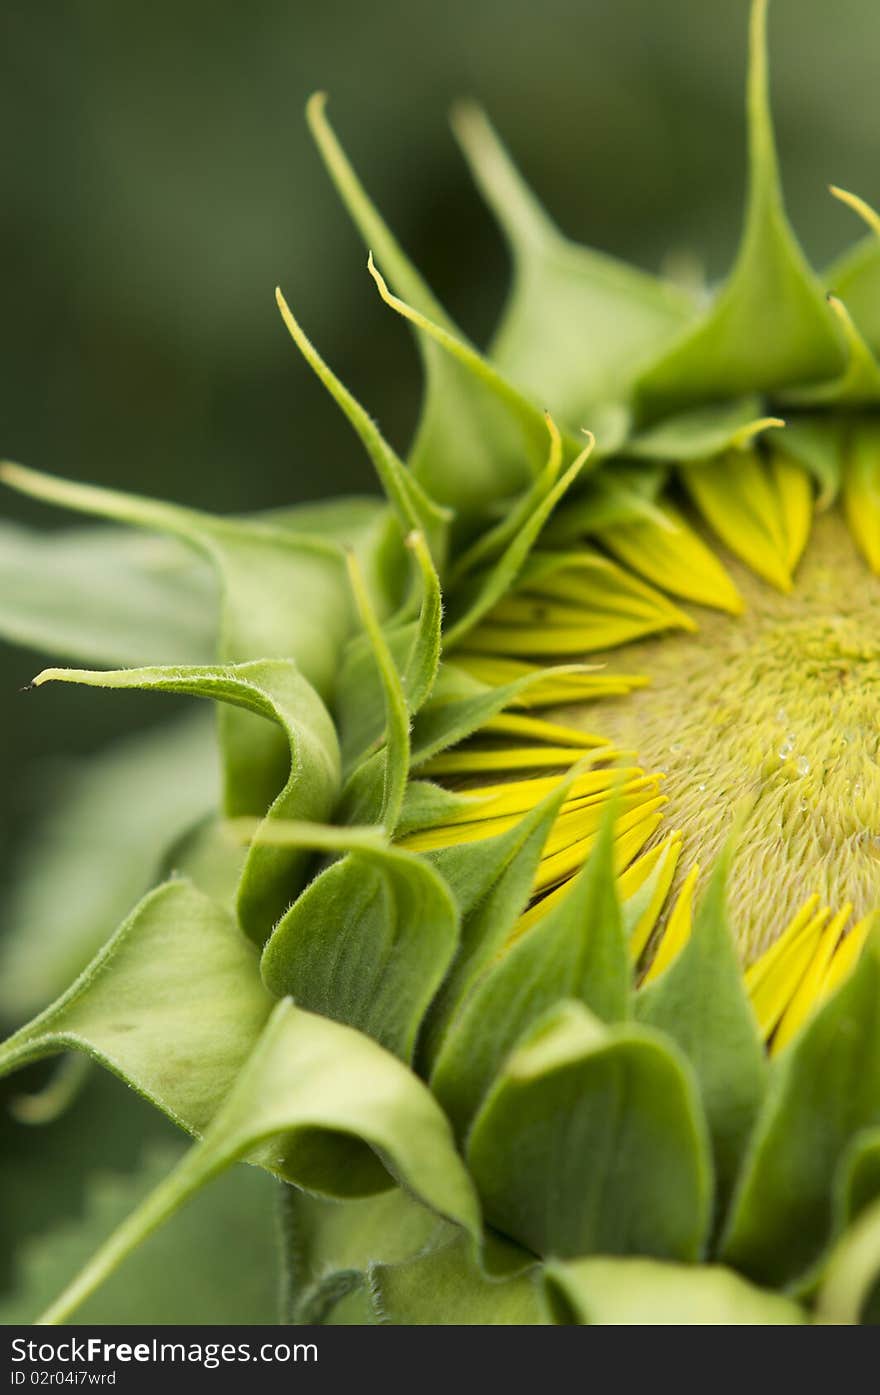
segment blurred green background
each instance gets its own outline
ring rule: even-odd
[[[483,102],[546,205],[571,235],[655,269],[680,254],[697,254],[713,277],[723,273],[736,243],[744,175],[742,101],[747,0],[386,0],[303,3],[299,0],[152,0],[148,6],[109,0],[4,0],[0,88],[2,323],[0,389],[1,453],[51,471],[223,511],[264,508],[336,492],[373,490],[371,472],[354,437],[291,344],[273,305],[277,282],[325,356],[402,449],[412,429],[419,401],[419,368],[406,329],[381,305],[365,270],[365,256],[309,142],[301,110],[312,89],[329,90],[332,120],[383,211],[453,314],[481,343],[489,334],[504,295],[508,265],[497,232],[480,204],[447,127],[447,108],[461,94]],[[789,206],[810,256],[821,266],[857,235],[854,219],[825,193],[831,179],[876,201],[880,10],[876,0],[773,0],[771,11],[774,104]],[[64,764],[124,731],[170,716],[170,703],[69,689],[51,698],[17,692],[40,665],[40,656],[0,647],[0,875],[7,886],[33,810],[46,807]],[[76,1206],[81,1173],[109,1145],[96,1128],[52,1187],[19,1185],[4,1224],[30,1230]],[[8,496],[2,514],[55,528],[63,518]],[[25,1172],[34,1144],[18,1128],[7,1149],[7,1166]],[[71,1146],[63,1122],[38,1141],[58,1154]],[[128,1166],[137,1149],[117,1144],[119,1166]]]

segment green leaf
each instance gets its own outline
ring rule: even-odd
[[[286,1286],[285,1315],[290,1323],[324,1322],[344,1296],[365,1288],[367,1273],[373,1264],[398,1264],[450,1240],[456,1234],[455,1228],[397,1188],[376,1196],[346,1201],[326,1200],[287,1186],[283,1188],[283,1240],[286,1263]]]
[[[141,1248],[100,1292],[84,1304],[78,1319],[85,1324],[136,1325],[177,1324],[264,1324],[277,1322],[277,1279],[273,1237],[274,1191],[271,1180],[254,1168],[236,1167]],[[137,1175],[98,1174],[91,1180],[81,1215],[29,1240],[20,1255],[16,1289],[0,1303],[0,1324],[31,1323],[82,1266],[109,1232],[159,1183],[180,1156],[180,1149],[166,1147],[149,1153]]]
[[[560,478],[534,506],[526,520],[495,563],[477,575],[467,578],[466,583],[455,590],[450,599],[450,612],[445,635],[446,648],[451,648],[462,640],[509,591],[521,573],[544,525],[579,474],[592,449],[592,439]]]
[[[64,990],[156,878],[168,848],[216,803],[220,793],[215,737],[206,713],[200,712],[118,741],[105,750],[77,761],[58,782],[46,781],[47,802],[16,868],[4,909],[4,932],[0,945],[0,1014],[16,1021],[35,1013]]]
[[[823,274],[823,281],[848,307],[859,329],[875,352],[880,352],[880,240],[874,235],[869,235],[860,241]]]
[[[383,748],[357,765],[348,777],[342,796],[340,816],[345,823],[382,823],[390,832],[396,826],[402,806],[410,759],[410,717],[401,677],[389,644],[370,601],[356,559],[349,553],[348,560],[350,582],[380,683],[385,719]]]
[[[742,240],[732,272],[706,316],[641,376],[637,390],[641,416],[649,421],[692,404],[760,392],[768,392],[837,375],[843,366],[838,336],[819,283],[809,267],[786,216],[781,193],[769,105],[766,54],[766,0],[752,0],[747,108],[749,145],[748,197]]]
[[[730,852],[720,858],[698,910],[690,938],[666,972],[640,992],[635,1003],[637,1019],[667,1034],[683,1051],[695,1070],[712,1143],[716,1182],[716,1209],[719,1220],[725,1212],[766,1087],[766,1070],[763,1044],[747,994],[727,916],[726,891]]]
[[[617,449],[626,433],[628,415],[626,406],[637,372],[694,317],[693,300],[674,286],[564,238],[536,202],[484,114],[476,108],[466,104],[457,110],[454,127],[477,182],[498,219],[510,246],[514,262],[514,284],[501,326],[489,352],[494,363],[529,394],[546,403],[559,420],[573,427],[587,426],[595,433],[602,451]]]
[[[626,446],[626,453],[640,459],[681,463],[706,460],[732,449],[741,449],[751,445],[756,437],[769,427],[781,428],[786,424],[779,418],[762,415],[760,398],[752,395],[730,401],[699,406],[668,417],[633,438]]]
[[[217,607],[216,588],[208,567],[173,540],[136,536],[117,528],[78,528],[44,534],[4,520],[0,525],[0,633],[10,642],[43,652],[81,661],[114,665],[210,661],[214,651]]]
[[[878,1283],[880,1279],[880,1200],[864,1212],[854,1226],[842,1237],[831,1254],[816,1305],[814,1321],[818,1324],[851,1325],[859,1324],[876,1325],[878,1309]]]
[[[443,849],[429,856],[454,894],[460,912],[461,926],[458,953],[429,1013],[423,1044],[426,1062],[434,1062],[445,1040],[451,1021],[483,970],[505,944],[529,900],[537,867],[548,835],[577,771],[576,766],[539,804],[505,832],[486,839]]]
[[[677,1048],[658,1034],[634,1025],[604,1027],[581,1003],[562,1002],[532,1029],[508,1060],[475,1120],[467,1148],[469,1165],[479,1188],[488,1221],[538,1254],[571,1257],[593,1253],[634,1254],[687,1261],[697,1260],[705,1243],[711,1208],[711,1168],[705,1126],[694,1081]]]
[[[792,389],[784,395],[784,400],[795,406],[872,407],[880,403],[880,363],[854,323],[845,304],[830,294],[825,298],[837,318],[846,350],[846,366],[840,375],[825,382]]]
[[[857,1134],[843,1158],[835,1182],[835,1207],[837,1214],[835,1228],[840,1234],[880,1196],[880,1128],[869,1128]]]
[[[176,537],[211,562],[221,583],[221,599],[218,653],[222,663],[258,659],[293,658],[308,680],[324,698],[333,691],[340,653],[351,626],[351,609],[341,547],[317,534],[297,536],[279,527],[212,516],[135,496],[59,480],[15,465],[0,466],[0,479],[27,494],[81,512],[87,512]],[[245,787],[252,769],[283,768],[289,755],[284,734],[245,711],[224,708],[219,717],[228,787]]]
[[[406,542],[415,560],[419,579],[419,619],[413,624],[411,644],[402,675],[407,707],[411,714],[417,713],[431,695],[439,668],[442,642],[443,601],[438,574],[423,535],[417,531],[408,536]]]
[[[504,1279],[490,1278],[483,1274],[466,1240],[458,1236],[440,1248],[393,1264],[385,1263],[372,1266],[368,1277],[373,1306],[380,1322],[395,1325],[540,1325],[546,1323],[535,1279],[535,1266],[527,1273]]]
[[[837,296],[846,302],[859,328],[873,350],[880,353],[880,217],[872,207],[856,195],[832,185],[829,192],[855,212],[871,230],[871,235],[856,244],[825,273],[825,282]]]
[[[807,1320],[803,1310],[787,1298],[754,1287],[732,1271],[715,1265],[686,1266],[636,1258],[614,1259],[604,1257],[549,1263],[544,1271],[545,1295],[554,1320],[564,1325],[716,1325],[801,1325]]]
[[[458,941],[458,909],[443,879],[424,859],[400,849],[367,844],[341,829],[275,824],[272,837],[285,837],[291,844],[348,854],[316,877],[281,920],[264,949],[262,964],[263,979],[275,996],[291,995],[300,1006],[362,1030],[395,1054],[410,1060],[422,1019],[449,966]]]
[[[475,733],[493,718],[527,697],[529,690],[538,687],[549,679],[585,671],[583,665],[566,665],[539,667],[507,683],[493,687],[475,678],[455,665],[454,659],[441,665],[429,702],[422,708],[413,725],[412,736],[412,765],[416,766]]]
[[[218,654],[222,661],[292,657],[322,695],[331,691],[340,648],[350,626],[350,605],[344,581],[343,552],[337,545],[318,535],[299,536],[264,523],[217,517],[151,499],[57,479],[17,465],[0,466],[0,480],[21,492],[62,507],[107,518],[177,538],[213,564],[223,585]]]
[[[281,292],[276,289],[276,300],[287,329],[306,360],[342,410],[365,447],[404,535],[414,530],[423,532],[429,541],[429,548],[438,563],[442,564],[446,546],[446,531],[450,516],[448,511],[435,504],[411,475],[382,435],[376,424],[332,372],[299,326]]]
[[[238,707],[282,728],[287,754],[280,766],[273,760],[274,748],[250,746],[248,766],[236,762],[226,770],[225,804],[228,815],[262,815],[269,804],[266,820],[293,819],[321,822],[331,815],[339,791],[340,771],[335,728],[322,702],[292,661],[272,660],[225,666],[138,669],[104,672],[47,668],[34,681],[35,686],[50,681],[76,682],[99,688],[141,690],[186,694]],[[248,856],[240,884],[238,906],[241,923],[255,941],[261,945],[305,877],[306,858],[301,850],[256,841]]]
[[[301,1010],[287,1000],[278,1004],[245,1068],[199,1144],[195,1145],[160,1187],[120,1226],[41,1319],[52,1324],[63,1320],[144,1240],[211,1179],[245,1156],[297,1185],[327,1195],[347,1196],[368,1195],[389,1185],[389,1174],[429,1208],[461,1227],[476,1241],[480,1226],[478,1203],[470,1179],[454,1148],[449,1124],[423,1084],[391,1055],[361,1033]]]
[[[271,1001],[260,980],[256,952],[226,913],[185,881],[174,881],[156,889],[145,898],[67,992],[0,1046],[0,1075],[67,1050],[82,1051],[116,1073],[189,1132],[201,1133],[225,1097],[270,1013]]]
[[[829,507],[836,499],[842,482],[848,425],[844,419],[832,416],[802,415],[791,418],[776,439],[776,444],[811,473],[821,487],[816,505],[821,508]]]
[[[665,464],[615,460],[591,475],[584,488],[555,511],[542,535],[542,545],[567,546],[610,525],[635,519],[656,520],[663,515],[655,504],[670,474]]]
[[[833,1218],[832,1180],[848,1146],[861,1130],[880,1124],[880,944],[870,938],[851,977],[774,1062],[770,1086],[734,1201],[722,1248],[722,1257],[760,1282],[789,1286],[816,1264],[831,1237]]]
[[[366,194],[327,121],[324,94],[314,96],[306,109],[310,126],[328,170],[357,228],[409,304],[390,296],[379,277],[380,289],[389,304],[414,324],[427,381],[425,400],[417,437],[409,456],[414,475],[434,499],[466,515],[479,514],[495,501],[526,487],[544,464],[546,430],[541,412],[512,387],[462,336],[405,255]]]
[[[289,531],[299,537],[312,536],[325,539],[355,554],[364,573],[371,597],[383,617],[390,615],[400,604],[406,580],[406,558],[400,529],[392,512],[380,497],[344,496],[339,498],[319,500],[254,515],[251,520]]]
[[[613,863],[613,806],[613,801],[589,860],[560,903],[486,970],[471,991],[445,1039],[431,1077],[431,1086],[459,1134],[463,1135],[503,1062],[525,1031],[561,999],[579,1000],[606,1022],[629,1016],[631,971],[615,887]]]
[[[418,713],[433,691],[439,667],[442,642],[442,598],[438,576],[421,533],[412,533],[405,542],[416,562],[418,590],[405,610],[418,600],[417,620],[408,619],[405,613],[389,621],[383,629],[385,642],[400,676],[403,701],[408,714]],[[385,725],[385,689],[370,632],[354,637],[347,646],[343,657],[334,710],[340,737],[344,771],[346,775],[380,745]]]

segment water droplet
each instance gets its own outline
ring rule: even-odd
[[[670,744],[669,749],[670,753],[675,754],[679,754],[683,749],[682,743],[677,742]]]
[[[705,783],[700,783],[698,787],[699,792],[705,792],[707,787]]]
[[[808,811],[809,806],[806,800],[802,799],[799,802],[799,808],[800,812],[804,813]]]
[[[801,755],[796,762],[796,770],[799,776],[804,776],[810,772],[810,763],[807,757]]]
[[[785,708],[780,707],[775,714],[775,719],[777,723],[783,726],[786,726],[788,722],[788,715]]]
[[[787,738],[780,747],[778,753],[780,760],[786,761],[792,753],[794,748],[794,743]]]

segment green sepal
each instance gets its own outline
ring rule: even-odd
[[[169,847],[219,801],[219,776],[216,743],[208,712],[200,711],[125,738],[73,764],[62,780],[44,784],[49,802],[33,828],[33,842],[25,847],[14,870],[4,909],[4,930],[0,945],[0,1016],[16,1023],[42,1009],[71,983],[138,900],[156,880]]]
[[[444,638],[447,649],[453,649],[508,592],[519,577],[542,530],[557,504],[565,495],[580,473],[592,449],[592,440],[556,482],[533,504],[530,496],[528,501],[531,512],[496,561],[481,572],[468,577],[449,596],[449,614]]]
[[[797,461],[812,475],[819,485],[817,508],[828,508],[836,501],[842,482],[846,447],[849,427],[845,419],[831,415],[805,414],[792,416],[775,439],[777,445]]]
[[[368,754],[348,772],[337,815],[342,823],[383,824],[390,832],[395,828],[401,811],[410,761],[410,716],[402,679],[391,647],[368,595],[360,568],[352,554],[347,555],[350,582],[379,684],[384,712],[384,731],[379,739],[380,749]],[[376,707],[368,690],[363,697],[371,710]]]
[[[837,296],[845,302],[861,332],[874,351],[880,354],[880,238],[873,232],[861,239],[823,273],[823,282]]]
[[[544,1271],[544,1289],[552,1320],[563,1325],[717,1325],[795,1325],[807,1322],[806,1313],[787,1297],[754,1287],[731,1270],[715,1265],[688,1266],[635,1258],[618,1259],[599,1257],[547,1264]]]
[[[692,1063],[711,1137],[716,1184],[716,1221],[723,1218],[766,1088],[766,1061],[761,1037],[747,994],[727,915],[726,890],[731,852],[730,847],[718,861],[698,909],[690,938],[668,969],[659,978],[642,989],[636,1000],[636,1018],[672,1038]]]
[[[266,660],[226,666],[134,669],[111,672],[47,669],[34,680],[36,686],[48,681],[74,682],[107,689],[133,689],[184,694],[212,700],[255,714],[272,734],[280,726],[287,754],[280,764],[275,760],[275,743],[248,747],[249,759],[226,767],[225,808],[230,817],[265,814],[269,825],[280,818],[322,822],[330,817],[339,794],[340,765],[335,726],[317,694],[291,660]],[[238,910],[242,927],[261,945],[305,878],[307,858],[302,850],[255,840],[247,858],[239,887]]]
[[[454,126],[477,183],[500,222],[514,258],[514,283],[501,325],[489,354],[500,369],[572,428],[590,427],[603,453],[618,448],[627,434],[629,395],[639,368],[655,356],[695,316],[692,299],[673,285],[564,238],[537,203],[485,116],[476,107],[459,107]]]
[[[184,880],[170,882],[149,893],[64,995],[0,1046],[0,1075],[67,1050],[81,1051],[111,1070],[191,1133],[200,1134],[224,1100],[268,1017],[273,1003],[261,982],[256,952],[229,915]]]
[[[325,1323],[344,1298],[357,1290],[366,1291],[367,1273],[373,1264],[396,1265],[451,1241],[457,1229],[399,1189],[366,1198],[342,1201],[315,1197],[285,1184],[282,1193],[282,1237],[285,1277],[284,1317],[291,1323]]]
[[[688,463],[707,460],[731,450],[748,448],[767,428],[784,426],[781,418],[764,415],[760,397],[749,395],[729,401],[701,405],[670,416],[632,438],[626,445],[626,454],[641,460],[650,460],[671,463]]]
[[[862,1212],[880,1197],[880,1127],[866,1129],[856,1135],[846,1152],[839,1167],[834,1186],[836,1219],[835,1230],[842,1234]]]
[[[648,423],[667,413],[704,402],[781,389],[838,375],[844,365],[837,332],[818,281],[809,267],[786,216],[781,193],[769,105],[766,54],[766,0],[752,0],[747,97],[749,168],[747,207],[741,243],[731,274],[704,318],[643,374],[636,388],[641,416]]]
[[[544,464],[546,430],[541,412],[512,387],[462,336],[401,249],[363,189],[324,115],[325,96],[317,93],[307,108],[309,123],[330,176],[362,236],[409,304],[385,294],[387,301],[416,325],[417,340],[426,375],[426,391],[420,425],[408,460],[414,475],[434,500],[464,515],[479,515],[497,499],[512,495],[528,485]]]
[[[504,1278],[490,1278],[482,1272],[466,1239],[458,1236],[441,1247],[394,1264],[383,1263],[371,1266],[368,1277],[371,1300],[379,1323],[396,1325],[544,1325],[547,1320],[541,1303],[536,1280],[537,1265],[532,1264],[529,1271]]]
[[[412,533],[405,542],[416,562],[417,586],[406,609],[418,604],[417,619],[392,617],[383,628],[384,641],[399,673],[403,704],[410,715],[416,714],[430,698],[439,669],[442,640],[443,601],[438,576],[421,533]],[[370,632],[354,636],[347,646],[343,656],[334,709],[340,738],[344,772],[346,776],[381,743],[385,726],[386,692]]]
[[[361,1030],[402,1059],[411,1059],[421,1021],[449,966],[458,942],[459,918],[457,906],[443,879],[425,859],[397,848],[368,843],[353,830],[275,824],[272,837],[287,839],[291,845],[347,854],[316,877],[280,921],[266,945],[262,960],[263,979],[275,996],[291,995],[300,1006]]]
[[[611,1023],[629,1017],[631,993],[631,972],[615,885],[613,862],[613,799],[591,856],[562,901],[507,951],[503,958],[492,963],[474,985],[446,1035],[431,1076],[432,1090],[443,1106],[459,1136],[463,1136],[505,1058],[532,1024],[563,998],[584,1003],[598,1017]]]
[[[712,1185],[709,1145],[695,1081],[684,1058],[666,1037],[634,1024],[605,1027],[579,1002],[562,1002],[537,1023],[512,1053],[477,1116],[468,1140],[467,1159],[483,1200],[487,1221],[540,1255],[632,1254],[692,1262],[701,1257],[710,1221]]]
[[[756,1280],[776,1286],[791,1285],[816,1266],[830,1240],[833,1223],[833,1178],[850,1144],[861,1131],[880,1124],[880,946],[875,935],[870,938],[852,975],[773,1063],[768,1090],[734,1199],[721,1250],[722,1257]]]
[[[438,566],[442,566],[445,559],[450,512],[432,500],[410,473],[385,439],[374,421],[335,375],[318,353],[297,322],[280,290],[276,290],[276,298],[283,320],[296,345],[351,424],[373,463],[376,473],[404,536],[413,531],[422,531],[427,539],[430,552]]]
[[[814,1321],[818,1324],[876,1326],[880,1319],[880,1201],[875,1201],[840,1239],[829,1257],[816,1304]]]
[[[565,547],[610,525],[635,519],[656,520],[660,515],[656,502],[668,478],[669,470],[666,464],[616,459],[591,475],[584,488],[556,509],[541,536],[541,544]]]
[[[245,1067],[204,1135],[154,1193],[115,1231],[89,1263],[41,1319],[52,1324],[64,1320],[135,1248],[213,1178],[245,1157],[280,1177],[319,1194],[344,1197],[370,1194],[386,1189],[394,1179],[436,1213],[458,1225],[477,1243],[480,1235],[480,1211],[472,1183],[455,1150],[449,1124],[423,1084],[396,1059],[363,1034],[299,1009],[286,999],[277,1005]]]
[[[839,323],[846,354],[846,363],[841,375],[824,382],[790,390],[782,396],[783,402],[798,407],[827,407],[842,408],[876,407],[880,402],[880,363],[854,322],[845,303],[830,294],[827,300]]]

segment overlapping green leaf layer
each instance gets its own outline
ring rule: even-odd
[[[72,529],[47,557],[43,538],[5,529],[0,630],[15,642],[86,663],[153,665],[112,671],[46,670],[46,679],[210,697],[220,712],[221,812],[200,726],[183,726],[71,788],[50,839],[19,897],[2,1001],[11,1016],[57,993],[60,965],[80,977],[0,1048],[0,1072],[75,1051],[113,1071],[196,1139],[153,1188],[97,1185],[81,1227],[21,1258],[19,1315],[59,1321],[98,1299],[113,1270],[134,1275],[141,1243],[162,1264],[201,1274],[198,1229],[182,1220],[214,1196],[260,1225],[268,1172],[283,1193],[284,1321],[565,1323],[858,1321],[873,1311],[880,1267],[880,945],[871,941],[854,974],[774,1062],[765,1060],[728,927],[723,862],[702,902],[689,944],[662,976],[633,992],[625,916],[617,900],[610,816],[585,867],[547,913],[520,933],[541,853],[576,770],[494,837],[422,854],[398,843],[467,800],[426,780],[428,764],[503,715],[548,675],[540,669],[493,688],[454,663],[505,623],[503,611],[569,567],[600,592],[620,574],[604,555],[579,549],[596,528],[655,518],[669,471],[723,457],[729,470],[746,469],[744,451],[787,410],[783,447],[818,479],[826,503],[843,483],[850,499],[880,494],[870,413],[880,401],[880,251],[873,235],[820,280],[808,266],[785,216],[771,131],[764,52],[765,2],[755,0],[751,36],[748,207],[732,274],[706,308],[671,286],[571,244],[548,222],[480,113],[459,112],[456,132],[513,249],[514,292],[487,356],[457,329],[383,223],[314,98],[308,116],[328,169],[375,259],[369,263],[382,300],[413,327],[427,376],[423,418],[406,464],[322,360],[279,293],[279,307],[295,342],[359,434],[388,499],[297,510],[272,518],[224,519],[5,467],[5,482],[46,501],[113,521],[113,529]],[[661,621],[644,620],[642,584],[631,579],[635,633],[688,620],[663,598]],[[147,892],[103,946],[109,915]],[[583,651],[582,633],[561,650],[549,624],[542,653]],[[264,1286],[233,1312],[263,1314]],[[178,1226],[184,1249],[158,1246]],[[877,541],[862,513],[865,552]]]

